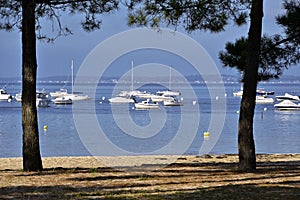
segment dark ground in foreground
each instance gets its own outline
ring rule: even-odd
[[[0,166],[0,199],[300,199],[300,154],[290,154],[288,155],[258,155],[257,164],[257,171],[252,173],[240,173],[237,169],[237,155],[209,156],[199,157],[193,156],[180,157],[177,162],[160,168],[156,165],[141,166],[129,171],[121,171],[114,168],[110,168],[101,166],[90,166],[91,158],[65,158],[64,163],[73,162],[79,159],[81,163],[86,163],[86,167],[73,166],[73,167],[58,166],[53,164],[54,168],[48,167],[42,172],[24,172],[20,169],[8,168],[4,168]],[[51,162],[55,161],[55,158],[47,158],[44,162],[50,162],[45,166],[51,166]],[[9,163],[14,164],[14,160],[2,159],[0,161]]]

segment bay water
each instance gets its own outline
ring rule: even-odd
[[[41,153],[43,157],[54,156],[91,156],[90,145],[100,145],[96,140],[94,144],[87,144],[83,141],[81,136],[84,132],[79,133],[74,120],[74,114],[81,115],[88,113],[94,113],[102,130],[114,146],[133,154],[148,154],[157,153],[175,138],[183,116],[198,126],[197,130],[193,133],[194,137],[189,139],[191,144],[181,153],[191,155],[198,155],[204,141],[210,140],[214,134],[219,134],[216,142],[208,153],[215,154],[233,154],[238,153],[237,140],[237,132],[241,97],[234,97],[232,93],[240,89],[240,85],[236,83],[225,83],[225,95],[216,97],[212,96],[206,84],[192,84],[196,97],[183,96],[184,107],[162,107],[158,111],[140,110],[135,110],[133,104],[113,107],[107,100],[113,95],[114,84],[107,83],[98,85],[94,98],[86,101],[74,102],[76,106],[68,105],[52,105],[47,108],[38,108],[38,115]],[[300,153],[300,111],[278,111],[274,109],[274,104],[257,104],[255,109],[254,126],[254,135],[257,153]],[[22,136],[21,103],[14,101],[10,102],[0,101],[0,157],[22,157]],[[150,137],[133,137],[124,132],[114,120],[118,117],[130,118],[137,126],[146,127],[152,122],[151,117],[162,114],[165,118],[162,129],[157,134]],[[291,94],[300,95],[300,83],[264,83],[259,85],[267,91],[275,91],[274,99],[276,104],[275,95],[283,95],[287,92]],[[209,131],[209,127],[212,116],[223,115],[225,120],[221,125],[221,133],[209,133],[204,138],[204,133]],[[57,83],[40,83],[37,88],[44,89],[48,92],[59,90],[64,85]],[[6,85],[7,92],[13,95],[20,92],[20,83]],[[224,110],[212,110],[212,102],[221,100],[226,99]],[[156,84],[144,86],[143,90],[154,92],[160,89]],[[199,121],[194,122],[193,114],[199,112]],[[183,94],[188,88],[178,86]],[[87,123],[86,133],[92,131]],[[106,155],[104,147],[102,155]],[[93,110],[89,110],[92,104]],[[183,115],[183,111],[189,114]],[[70,89],[70,85],[65,86]],[[187,133],[187,137],[191,135]]]

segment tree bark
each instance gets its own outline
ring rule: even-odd
[[[262,30],[263,6],[263,0],[253,0],[251,9],[250,18],[250,27],[248,35],[248,42],[246,51],[246,63],[244,75],[244,86],[242,99],[241,103],[240,112],[238,132],[238,139],[239,161],[239,170],[244,172],[256,170],[256,160],[255,147],[253,133],[253,121],[255,109],[255,104],[257,84],[258,70],[259,63],[260,45]]]
[[[23,170],[28,171],[39,171],[43,169],[42,164],[40,152],[39,142],[38,121],[37,117],[36,98],[36,82],[37,70],[36,47],[35,20],[35,0],[23,0],[22,3],[22,70],[22,117],[23,139]]]

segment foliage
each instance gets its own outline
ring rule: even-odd
[[[100,28],[102,20],[98,17],[105,13],[110,13],[117,9],[119,1],[117,0],[48,0],[35,0],[36,4],[35,14],[36,16],[36,26],[37,38],[44,41],[51,42],[60,36],[72,34],[72,32],[68,26],[64,26],[61,19],[65,12],[71,15],[80,14],[83,16],[81,23],[82,28],[86,31],[92,31]],[[13,31],[15,28],[22,31],[21,23],[22,19],[22,6],[21,8],[22,0],[0,0],[0,29],[9,31]],[[41,26],[48,21],[50,21],[51,25],[47,25]],[[53,34],[49,35],[48,27]]]
[[[260,48],[260,60],[258,76],[258,81],[263,81],[271,79],[278,79],[285,69],[292,65],[299,63],[300,59],[300,1],[286,1],[284,5],[286,13],[282,15],[277,17],[277,23],[284,28],[284,36],[277,34],[272,36],[264,35],[262,38]],[[245,68],[246,48],[247,44],[247,38],[243,37],[236,40],[235,43],[228,42],[225,47],[226,51],[220,52],[219,57],[225,67],[229,67],[238,69],[242,73],[244,72]]]
[[[129,15],[128,24],[130,25],[160,27],[164,25],[177,27],[180,24],[189,32],[197,30],[201,30],[215,32],[223,31],[225,26],[232,20],[238,25],[245,24],[248,15],[250,0],[217,0],[213,1],[201,0],[129,0],[125,2],[129,10]]]
[[[300,44],[300,1],[298,0],[294,0],[288,1],[286,0],[284,3],[284,7],[286,11],[286,13],[282,15],[280,15],[275,19],[277,19],[277,23],[283,27],[284,29],[285,35],[286,35],[289,42],[294,43],[294,44],[299,46]]]

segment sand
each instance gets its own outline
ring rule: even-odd
[[[128,167],[140,167],[150,165],[160,165],[164,166],[173,163],[238,163],[238,155],[214,155],[192,156],[183,156],[161,155],[150,155],[148,156],[124,156],[108,157],[110,156],[96,157],[89,156],[81,157],[48,157],[42,158],[44,168],[89,168],[110,167],[119,168]],[[257,162],[270,163],[296,161],[300,162],[300,154],[258,154],[257,157]],[[22,158],[0,158],[0,170],[22,170]]]
[[[51,157],[43,158],[44,172],[22,172],[22,158],[0,158],[0,199],[300,199],[300,154],[263,154],[257,156],[257,172],[241,173],[237,170],[238,155],[215,155],[193,156],[146,156],[102,157],[98,158],[90,157]]]

